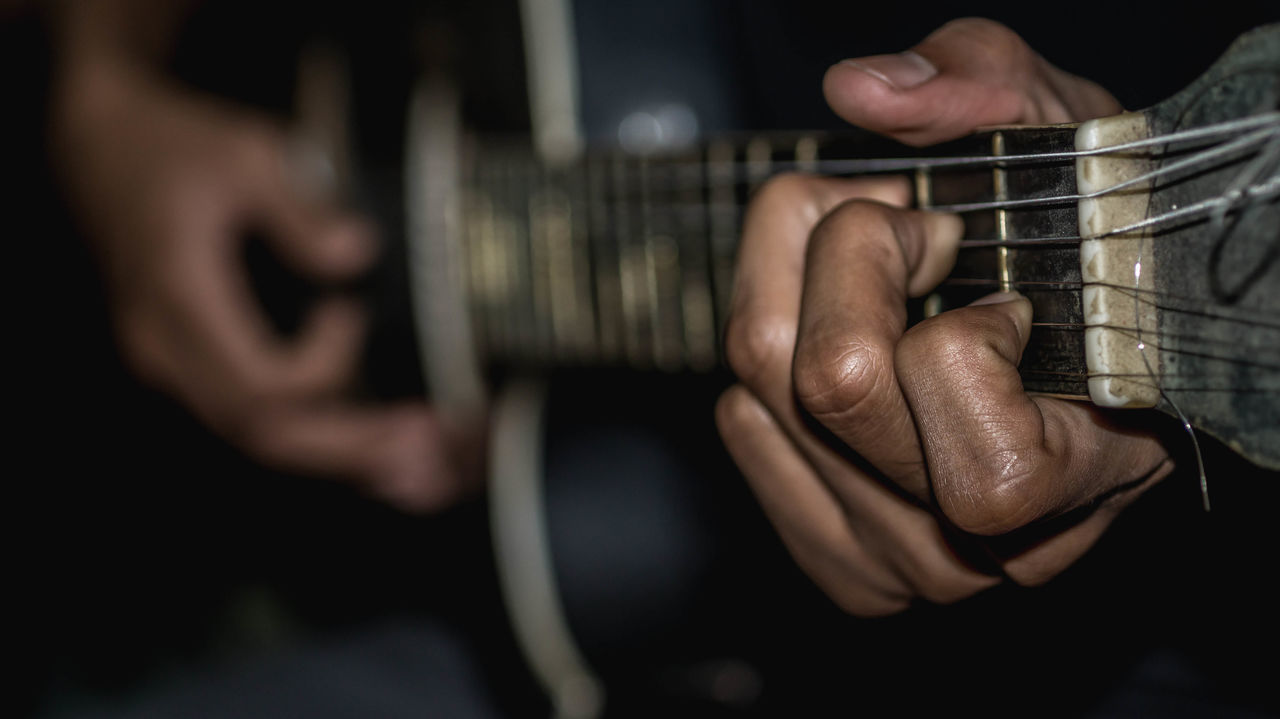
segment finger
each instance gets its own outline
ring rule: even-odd
[[[906,182],[861,179],[857,180],[826,179],[800,175],[782,175],[771,180],[757,193],[747,213],[737,259],[734,294],[726,336],[726,354],[731,368],[744,383],[772,409],[791,402],[791,367],[804,278],[805,256],[810,233],[823,216],[838,204],[856,197],[867,197],[902,206],[910,199]]]
[[[904,609],[906,600],[918,596],[937,603],[952,603],[999,583],[999,576],[974,570],[955,554],[932,515],[904,501],[878,481],[849,465],[844,459],[802,431],[796,411],[776,419],[741,385],[725,393],[717,407],[717,422],[729,450],[798,563],[845,609],[860,616]]]
[[[174,254],[159,281],[168,284],[160,293],[165,299],[162,318],[149,333],[168,338],[168,380],[198,415],[224,434],[234,434],[259,404],[289,396],[331,394],[348,384],[359,352],[364,319],[351,303],[337,300],[322,303],[306,322],[295,344],[278,337],[259,308],[238,255],[227,250],[226,225],[215,202],[184,201],[176,205],[186,209],[172,233],[185,239],[183,252]],[[207,192],[207,188],[192,190],[195,195]]]
[[[814,232],[809,246],[794,366],[795,393],[802,406],[842,442],[892,480],[922,500],[929,497],[929,486],[914,422],[893,368],[895,347],[905,329],[907,296],[921,294],[936,285],[952,267],[963,227],[958,217],[924,212],[904,212],[865,202],[850,202],[830,214]]]
[[[441,423],[424,403],[408,403],[385,407],[279,405],[260,411],[242,439],[251,453],[271,465],[289,471],[347,480],[404,510],[418,512],[441,508],[457,496],[465,484],[454,469]]]
[[[961,137],[985,125],[1070,122],[1121,112],[1119,103],[1096,84],[1061,71],[1037,55],[1013,31],[993,21],[971,18],[948,23],[907,52],[846,60],[829,69],[824,79],[824,92],[831,107],[848,122],[919,146]]]
[[[1017,293],[999,293],[966,307],[931,318],[911,329],[900,342],[895,360],[901,385],[915,417],[923,444],[938,506],[961,529],[978,534],[1001,535],[1090,504],[1105,495],[1140,478],[1165,461],[1168,453],[1154,435],[1120,429],[1091,405],[1026,394],[1016,367],[1031,330],[1031,303]]]
[[[283,134],[270,128],[250,126],[243,130],[238,154],[233,160],[241,164],[231,172],[246,178],[240,198],[250,222],[258,227],[285,262],[298,271],[319,280],[334,281],[348,279],[368,269],[377,253],[377,241],[372,226],[367,222],[309,198],[290,169],[288,146]]]
[[[362,349],[366,323],[363,313],[354,301],[347,299],[329,299],[321,302],[309,313],[296,339],[273,350],[276,377],[272,383],[280,396],[320,397],[337,393],[349,388],[355,374]]]
[[[860,540],[852,531],[839,502],[788,439],[768,411],[743,385],[735,385],[722,396],[716,407],[716,421],[727,447],[792,556],[806,573],[844,610],[863,616],[890,614],[906,609],[912,594],[903,582],[865,552]]]

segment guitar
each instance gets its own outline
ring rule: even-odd
[[[669,154],[611,152],[541,156],[526,145],[488,143],[463,137],[448,86],[425,82],[411,108],[408,175],[412,271],[428,386],[439,404],[464,417],[481,413],[490,368],[602,363],[663,372],[704,371],[717,367],[740,214],[751,192],[776,172],[904,173],[912,177],[918,207],[963,214],[967,227],[953,276],[917,309],[925,317],[997,290],[1017,289],[1032,301],[1036,321],[1019,369],[1028,391],[1124,409],[1155,409],[1223,442],[1259,467],[1280,470],[1280,26],[1265,26],[1243,36],[1203,76],[1172,98],[1143,111],[1071,125],[993,128],[922,157],[867,161],[864,142],[817,132],[714,141],[698,152]],[[526,651],[563,714],[593,714],[601,688],[577,648],[558,604],[535,477],[507,481],[537,464],[536,442],[502,439],[507,423],[537,432],[537,391],[518,387],[499,407],[494,483],[495,531],[509,602]]]

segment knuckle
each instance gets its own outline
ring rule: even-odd
[[[966,17],[953,20],[942,26],[937,32],[937,36],[952,36],[962,38],[975,50],[991,58],[1002,58],[1006,59],[1028,53],[1028,48],[1021,36],[1004,24],[987,18],[975,17]]]
[[[981,36],[986,39],[1010,36],[1014,38],[1018,38],[1016,33],[1002,23],[988,18],[971,16],[952,20],[943,25],[941,30],[960,32]]]
[[[814,226],[806,252],[806,264],[815,267],[836,258],[849,259],[850,255],[856,255],[857,261],[861,266],[881,268],[887,272],[896,273],[898,268],[905,270],[908,257],[903,243],[910,240],[911,227],[903,223],[903,212],[875,200],[857,198],[846,200],[837,205]]]
[[[856,340],[839,343],[801,344],[796,353],[793,381],[797,398],[805,410],[817,417],[851,413],[864,406],[889,389],[895,382],[888,352]]]
[[[1013,448],[983,453],[962,462],[960,468],[945,477],[935,477],[935,494],[940,509],[961,530],[975,535],[994,536],[1012,532],[1040,518],[1043,509],[1036,500],[1039,474],[1026,458],[1027,453]]]
[[[896,350],[896,360],[909,365],[915,365],[928,359],[941,360],[961,359],[972,355],[976,345],[980,344],[979,336],[970,322],[965,321],[961,312],[952,312],[931,318],[913,327],[905,333]]]
[[[733,315],[726,330],[725,351],[728,364],[733,373],[749,385],[756,387],[766,368],[790,356],[794,348],[796,327],[794,323],[782,317],[763,312],[748,310]]]
[[[961,308],[926,320],[911,328],[904,334],[895,349],[894,365],[898,373],[910,380],[923,375],[942,376],[943,371],[964,372],[972,376],[986,373],[995,357],[1002,357],[1011,362],[1016,362],[1021,352],[1017,326],[1014,320],[1004,313],[976,312]]]
[[[831,180],[799,172],[783,172],[768,179],[752,195],[748,209],[746,223],[751,224],[756,218],[765,217],[784,218],[807,231],[816,226],[838,201],[841,194],[835,190]]]
[[[809,247],[837,241],[850,235],[850,230],[857,228],[859,236],[885,238],[892,238],[896,236],[898,228],[895,223],[898,211],[874,199],[862,198],[846,199],[834,207],[815,228],[814,240]],[[887,243],[873,243],[873,247],[878,246],[883,250],[892,248],[892,244]]]

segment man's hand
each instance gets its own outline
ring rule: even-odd
[[[793,175],[777,178],[760,191],[748,211],[738,262],[737,286],[726,339],[730,364],[742,382],[722,396],[716,416],[727,446],[798,562],[835,601],[854,614],[877,615],[901,611],[917,598],[946,603],[972,595],[1007,578],[1026,585],[1047,581],[1083,555],[1123,507],[1173,469],[1167,452],[1153,434],[1128,427],[1089,405],[1025,394],[1016,368],[1032,322],[1030,302],[1016,293],[997,294],[906,329],[906,299],[927,293],[952,267],[962,226],[956,217],[906,210],[907,184],[886,180],[839,180]],[[962,20],[945,25],[908,53],[846,61],[830,69],[824,81],[828,103],[847,120],[910,143],[926,144],[962,136],[982,125],[1071,121],[1119,112],[1118,103],[1100,88],[1048,65],[1007,28],[988,21]]]
[[[316,306],[294,338],[283,338],[273,330],[254,297],[243,261],[245,232],[261,232],[284,262],[320,283],[338,283],[364,272],[376,256],[376,237],[366,224],[303,192],[288,163],[286,135],[264,119],[169,85],[137,66],[108,59],[69,66],[56,95],[54,139],[59,169],[103,269],[111,315],[124,359],[145,381],[173,395],[208,426],[257,459],[284,470],[352,480],[403,509],[420,511],[440,507],[456,496],[462,484],[441,422],[422,401],[388,406],[357,405],[348,398],[366,323],[361,310],[351,299],[330,298]]]

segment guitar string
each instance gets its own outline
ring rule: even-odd
[[[1272,125],[1237,138],[1223,145],[1209,149],[1093,192],[1006,200],[936,205],[930,207],[930,211],[962,213],[999,209],[1014,209],[1071,203],[1086,199],[1096,199],[1142,183],[1214,160],[1265,142],[1267,148],[1249,167],[1258,167],[1259,171],[1242,173],[1243,186],[1232,185],[1220,196],[1169,211],[1111,231],[1094,239],[1133,231],[1175,220],[1207,214],[1215,224],[1221,225],[1227,213],[1239,204],[1255,204],[1280,194],[1280,174],[1264,182],[1254,182],[1280,143],[1280,111],[1261,116],[1164,136],[1161,141],[1192,134],[1201,135],[1204,130],[1213,129],[1219,134],[1229,128],[1255,125],[1265,120]],[[662,208],[669,211],[684,209],[700,216],[708,212],[741,211],[742,205],[736,201],[727,207],[722,203],[712,206],[698,204],[683,208],[677,205],[667,205]],[[1108,153],[1134,145],[1147,146],[1155,143],[1147,140],[1102,148],[1098,151],[1080,151],[1072,156],[1082,156]],[[1019,241],[1024,244],[1060,244],[1083,239],[1075,237],[1060,237]],[[646,205],[652,205],[649,183],[641,181],[639,185]],[[978,240],[966,244],[961,247],[984,247],[999,242],[994,240]],[[624,167],[614,166],[615,176],[627,174]],[[618,205],[623,199],[614,195],[610,204]],[[1027,157],[1031,156],[1004,156],[999,159]]]
[[[623,172],[636,171],[642,166],[669,168],[683,182],[692,184],[673,183],[656,189],[678,191],[710,186],[756,185],[777,172],[800,170],[835,176],[889,174],[926,169],[979,169],[997,166],[1061,163],[1084,157],[1131,153],[1135,150],[1149,150],[1147,157],[1169,152],[1176,146],[1207,142],[1253,130],[1221,146],[1205,151],[1210,159],[1280,132],[1280,111],[1272,111],[1205,126],[1093,149],[1006,155],[900,158],[875,158],[754,161],[750,159],[722,161],[658,155],[639,155],[614,153],[606,157],[595,157],[570,165],[564,172],[583,171],[584,167],[593,163],[616,165]],[[509,155],[524,159],[523,169],[543,174],[547,168],[535,162],[527,146],[519,145],[509,149],[487,150],[486,156]],[[973,209],[994,209],[1020,206],[984,204]],[[693,172],[680,172],[681,165],[699,169],[696,179]],[[1069,201],[1074,195],[1043,199]],[[1102,189],[1100,193],[1122,189],[1118,187]],[[1135,184],[1145,178],[1135,178],[1127,184]],[[1165,168],[1158,173],[1173,171]],[[1010,201],[1021,204],[1026,200]],[[756,170],[764,166],[768,171]]]
[[[1174,174],[1191,167],[1204,167],[1212,160],[1229,157],[1234,153],[1262,144],[1270,138],[1280,134],[1280,126],[1264,129],[1239,138],[1230,142],[1189,156],[1093,192],[981,202],[932,205],[929,211],[959,213],[996,209],[1016,209],[1078,202],[1082,200],[1102,198],[1127,188],[1150,182],[1161,177]]]
[[[1164,212],[1092,237],[1070,236],[1002,240],[996,239],[974,239],[961,241],[960,249],[971,249],[1004,246],[1012,247],[1023,246],[1072,244],[1088,240],[1096,240],[1152,227],[1178,220],[1194,219],[1203,214],[1216,224],[1221,225],[1223,221],[1217,220],[1239,207],[1255,205],[1280,196],[1280,174],[1276,174],[1265,181],[1241,188],[1230,188],[1219,195],[1179,208],[1172,208]],[[1009,204],[1021,201],[995,201],[983,203],[972,203],[960,209],[954,209],[961,206],[932,206],[929,210],[957,213],[991,209],[1002,209],[1021,206]],[[1070,200],[1091,199],[1104,196],[1106,191],[1084,195],[1064,196],[1061,204],[1068,204]],[[1280,135],[1277,135],[1274,147],[1280,149]]]
[[[1223,363],[1232,365],[1272,371],[1280,374],[1280,364],[1262,362],[1250,359],[1219,355],[1206,352],[1199,352],[1179,347],[1152,345],[1157,350],[1166,353]],[[1218,343],[1222,346],[1232,346],[1232,343],[1226,341]],[[1127,332],[1121,332],[1117,333],[1133,337]],[[1135,328],[1127,327],[1123,329],[1131,331]],[[1146,345],[1144,341],[1139,340],[1139,344]],[[1164,338],[1171,338],[1167,335],[1160,335]]]
[[[1276,128],[1249,135],[1231,143],[1196,154],[1107,187],[1089,193],[1065,194],[1013,199],[931,205],[927,209],[932,212],[962,214],[993,210],[1013,210],[1074,204],[1082,200],[1103,198],[1128,188],[1191,168],[1202,169],[1207,162],[1258,146],[1274,147],[1268,140],[1280,140],[1280,124]],[[1220,195],[1112,230],[1098,238],[1129,232],[1165,222],[1203,214],[1216,216],[1243,204],[1261,202],[1280,195],[1280,175],[1274,175],[1266,180],[1226,191]],[[697,203],[664,203],[658,207],[665,212],[700,216],[710,212],[743,212],[748,204],[736,198],[734,204],[712,207]],[[1063,237],[1061,241],[1077,239]]]
[[[924,169],[979,169],[998,166],[1056,163],[1086,157],[1151,149],[1169,152],[1173,147],[1207,142],[1259,128],[1273,133],[1280,124],[1280,111],[1270,111],[1200,127],[1087,150],[1076,150],[1004,155],[979,155],[797,160],[711,160],[685,155],[608,153],[601,161],[660,164],[674,169],[690,186],[679,186],[672,189],[689,189],[694,186],[754,183],[762,179],[762,174],[757,168],[767,166],[770,172],[799,170],[830,175],[864,175],[887,174]],[[518,145],[519,150],[528,154],[527,145]]]
[[[959,211],[1024,207],[1033,203],[1077,201],[1085,197],[1100,197],[1132,185],[1221,157],[1263,141],[1275,134],[1273,128],[1265,128],[1220,146],[1190,156],[1158,170],[1088,195],[1077,195],[1052,198],[1035,198],[999,203],[973,203],[933,209]],[[1232,187],[1222,196],[1142,221],[1128,227],[1118,228],[1107,234],[1119,234],[1168,221],[1208,213],[1215,224],[1221,224],[1226,215],[1238,204],[1253,206],[1280,193],[1280,178],[1272,178],[1269,182],[1253,184],[1240,193],[1240,187]],[[994,158],[940,158],[937,166],[990,165],[998,163],[1014,163],[1033,160],[1042,161],[1052,157],[1066,158],[1120,151],[1127,146],[1115,146],[1085,153],[1064,153]],[[1140,141],[1129,146],[1138,147],[1177,140],[1216,136],[1245,127],[1262,125],[1273,120],[1268,115],[1236,123],[1227,123],[1220,127],[1202,128],[1197,132],[1176,134],[1150,141]],[[971,240],[962,243],[962,248],[974,249],[999,245],[1010,246],[1059,245],[1081,242],[1080,237],[1058,237],[1007,241]],[[920,167],[920,161],[912,160],[909,167]],[[617,207],[621,198],[614,197],[611,205]],[[1268,143],[1268,150],[1277,146],[1276,141]],[[1139,294],[1134,292],[1135,304],[1139,301]],[[641,182],[642,190],[649,184]],[[1182,298],[1196,300],[1201,298]]]
[[[1084,371],[1065,371],[1051,370],[1033,367],[1019,368],[1020,373],[1085,380],[1091,377],[1112,377],[1148,380],[1151,376],[1146,372],[1109,372],[1091,373]],[[1280,387],[1273,386],[1237,387],[1233,386],[1228,388],[1218,388],[1219,392],[1225,390],[1247,392],[1280,393]],[[1200,372],[1171,372],[1162,375],[1166,377],[1184,377],[1216,379],[1223,378],[1220,374]],[[1181,391],[1181,388],[1170,388],[1170,391]]]
[[[1146,344],[1143,338],[1140,297],[1139,291],[1132,292],[1134,303],[1134,330],[1136,337],[1136,348],[1151,381],[1155,386],[1160,396],[1175,412],[1192,444],[1197,465],[1199,483],[1204,511],[1209,512],[1211,507],[1206,470],[1199,442],[1194,428],[1180,406],[1167,392],[1163,378],[1159,378],[1146,353]],[[1138,246],[1138,252],[1134,265],[1134,290],[1141,289],[1142,258],[1147,242],[1140,240]],[[1157,352],[1163,351],[1157,345]]]
[[[1146,302],[1156,309],[1195,315],[1223,322],[1229,322],[1270,329],[1280,329],[1280,320],[1268,320],[1249,313],[1258,312],[1257,308],[1241,307],[1235,308],[1241,315],[1235,315],[1224,312],[1201,309],[1190,309],[1162,303],[1150,298],[1158,298],[1162,300],[1181,300],[1189,302],[1203,303],[1203,297],[1181,295],[1164,291],[1140,289],[1114,283],[1086,282],[1079,280],[1051,280],[1015,279],[1008,283],[1020,287],[1026,287],[1034,291],[1076,291],[1088,286],[1113,288],[1123,293],[1135,293],[1146,298]],[[999,287],[1002,283],[1000,279],[987,277],[976,278],[952,277],[943,281],[941,285],[985,287]]]
[[[1091,328],[1105,329],[1136,339],[1136,328],[1128,325],[1110,323],[1092,324],[1073,322],[1033,321],[1031,326],[1049,330],[1068,332],[1085,331]],[[1177,332],[1157,331],[1154,335],[1162,340],[1205,344],[1211,346],[1215,344],[1229,344],[1236,347],[1239,343],[1204,336]],[[1246,348],[1251,352],[1280,352],[1280,341],[1271,343],[1250,342]],[[1274,365],[1259,364],[1259,366],[1280,370],[1280,364]],[[1143,331],[1149,336],[1151,332]]]

